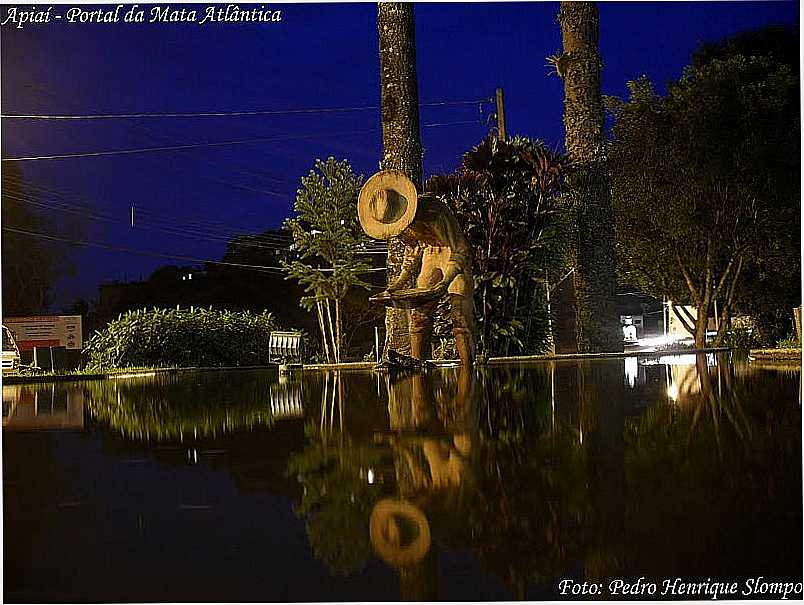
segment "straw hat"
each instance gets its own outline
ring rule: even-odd
[[[401,172],[397,171],[385,170],[377,173],[368,179],[361,189],[358,200],[358,214],[361,225],[366,234],[375,239],[389,239],[397,236],[413,222],[416,213],[418,198],[415,184]]]
[[[387,563],[397,567],[409,565],[422,559],[430,549],[431,541],[429,524],[423,512],[417,507],[407,501],[385,498],[376,503],[371,513],[369,525],[370,539],[376,553]]]

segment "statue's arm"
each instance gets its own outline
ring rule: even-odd
[[[399,275],[388,286],[387,291],[392,292],[395,290],[404,289],[410,282],[413,277],[417,275],[421,265],[423,251],[421,246],[407,246],[406,244],[401,269]]]
[[[445,222],[446,229],[445,230],[449,241],[451,253],[450,258],[444,270],[444,274],[443,281],[448,285],[459,275],[463,273],[466,269],[471,267],[471,252],[468,242],[460,229],[454,216],[450,213]]]

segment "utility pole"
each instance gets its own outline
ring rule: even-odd
[[[507,137],[505,120],[504,97],[504,92],[502,88],[496,88],[496,110],[498,130],[498,136],[499,140],[506,140]]]

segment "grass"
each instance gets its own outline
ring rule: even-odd
[[[790,350],[795,349],[801,349],[801,342],[791,334],[786,338],[778,341],[776,347],[778,349],[786,349]]]
[[[134,372],[146,372],[150,371],[174,369],[175,368],[139,367],[117,368],[81,368],[66,370],[45,370],[30,366],[21,366],[18,375],[24,377],[40,377],[63,376],[81,376],[110,375]]]

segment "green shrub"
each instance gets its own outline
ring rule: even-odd
[[[248,311],[235,312],[202,308],[180,309],[161,309],[128,311],[91,337],[85,350],[89,369],[106,369],[138,366],[163,367],[224,366],[261,365],[268,363],[269,333],[277,328],[273,315],[266,312],[255,314]]]
[[[801,343],[794,334],[789,334],[786,338],[782,339],[777,342],[776,348],[781,349],[801,349]]]
[[[735,328],[725,334],[722,342],[722,346],[742,350],[749,350],[757,347],[761,344],[752,328]]]

